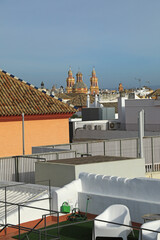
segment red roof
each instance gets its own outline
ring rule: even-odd
[[[0,70],[0,116],[20,116],[23,112],[25,115],[29,115],[62,114],[75,113],[76,111],[75,107],[70,105],[70,106],[62,101],[62,99],[59,99],[53,96],[54,95],[49,95],[45,92],[40,90],[32,85],[16,77],[2,70]]]

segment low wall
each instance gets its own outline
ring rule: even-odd
[[[142,216],[145,214],[156,213],[160,212],[160,201],[159,203],[160,195],[159,191],[160,187],[160,180],[156,179],[142,178],[133,178],[133,179],[117,177],[109,176],[98,175],[86,173],[81,173],[79,177],[78,182],[74,181],[69,185],[69,184],[60,190],[56,191],[57,197],[57,211],[62,203],[62,198],[70,201],[74,194],[74,200],[73,204],[78,203],[76,207],[79,207],[81,211],[85,212],[87,199],[88,197],[90,198],[88,208],[89,213],[97,215],[104,211],[107,207],[113,204],[122,204],[127,205],[129,209],[131,214],[131,218],[132,222],[143,223]],[[76,189],[73,185],[78,183]]]
[[[71,208],[71,210],[76,207],[77,208],[79,203],[78,202],[78,192],[81,192],[82,190],[81,180],[79,179],[74,181],[73,181],[70,183],[64,186],[64,187],[57,190],[53,193],[53,204],[52,209],[55,211],[60,211],[60,207],[62,206],[63,202],[68,202],[70,204]]]

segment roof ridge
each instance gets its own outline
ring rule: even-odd
[[[37,90],[41,92],[46,94],[47,95],[52,97],[59,101],[69,105],[71,107],[77,110],[79,108],[71,104],[66,103],[63,99],[57,97],[52,94],[47,93],[47,91],[46,90],[42,90],[42,89],[37,87],[32,84],[30,84],[30,83],[23,80],[17,77],[12,74],[9,73],[4,70],[0,69],[1,72],[5,73],[5,74],[10,76],[11,77],[17,79],[15,80],[19,80],[19,81],[24,83]]]

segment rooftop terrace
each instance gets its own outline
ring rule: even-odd
[[[85,156],[87,157],[65,159],[55,160],[51,160],[48,162],[58,163],[69,164],[76,165],[89,164],[93,163],[110,162],[123,160],[132,159],[134,158],[121,157],[111,156]]]

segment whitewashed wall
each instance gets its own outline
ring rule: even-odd
[[[57,191],[56,192],[56,201],[54,207],[57,207],[56,210],[59,209],[64,199],[69,200],[73,197],[75,205],[77,201],[79,206],[80,210],[85,212],[86,206],[87,197],[90,197],[88,208],[88,212],[94,214],[99,214],[105,210],[109,206],[113,204],[124,204],[129,208],[132,222],[144,223],[142,218],[143,214],[156,213],[160,212],[160,190],[160,180],[156,179],[140,178],[136,178],[132,179],[109,176],[98,175],[86,173],[80,173],[80,179],[76,180]]]

